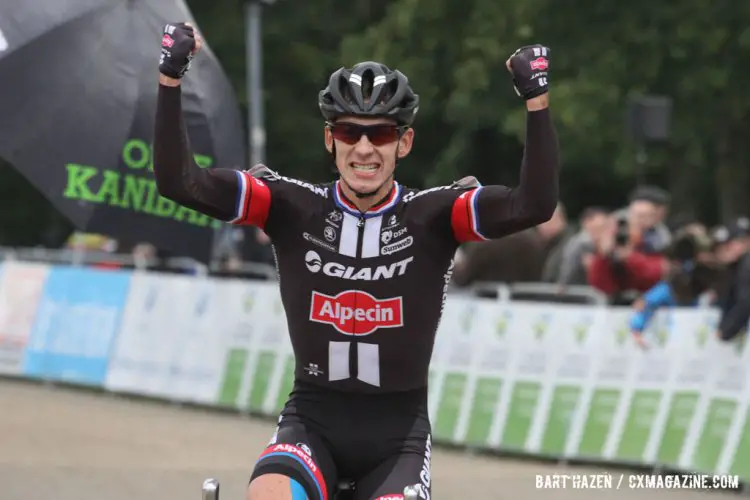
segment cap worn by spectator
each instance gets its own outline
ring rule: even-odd
[[[714,230],[712,235],[714,243],[718,245],[726,243],[741,238],[750,237],[750,220],[746,217],[738,217],[730,222],[729,224],[719,227]]]

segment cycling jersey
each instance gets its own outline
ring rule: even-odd
[[[453,268],[453,256],[459,244],[507,235],[539,224],[550,218],[557,204],[557,144],[548,110],[528,113],[527,140],[519,187],[483,186],[470,177],[449,185],[419,191],[395,183],[388,195],[366,212],[361,212],[345,196],[338,181],[325,184],[312,184],[286,177],[260,165],[248,171],[223,169],[201,170],[193,162],[181,116],[180,88],[160,87],[157,113],[154,167],[159,192],[181,204],[235,224],[250,224],[261,228],[272,238],[279,277],[281,294],[296,360],[296,380],[340,391],[371,393],[385,393],[425,387],[435,337]]]

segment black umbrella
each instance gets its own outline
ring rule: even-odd
[[[162,249],[205,261],[209,256],[213,230],[219,223],[159,197],[153,181],[151,146],[158,80],[159,49],[163,24],[188,20],[197,26],[183,0],[1,0],[0,13],[0,156],[15,167],[81,230],[106,234],[130,242],[149,242]],[[189,76],[183,84],[184,108],[193,151],[200,166],[239,167],[244,161],[243,131],[236,96],[219,63],[207,45],[193,62]]]

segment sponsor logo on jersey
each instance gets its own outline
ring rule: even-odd
[[[336,238],[336,232],[334,228],[329,226],[326,226],[324,230],[324,236],[326,240],[330,242],[334,242]]]
[[[376,500],[404,500],[404,496],[401,494],[395,494],[391,495],[381,496],[375,499]]]
[[[328,197],[328,188],[314,185],[306,182],[280,175],[276,172],[262,165],[262,168],[254,169],[256,168],[250,169],[251,174],[258,173],[258,174],[271,180],[282,180],[300,186],[309,190],[319,196],[326,198]]]
[[[280,452],[289,453],[294,455],[300,458],[310,469],[314,473],[318,473],[318,468],[312,459],[310,455],[298,447],[290,444],[278,444],[269,449],[264,454]]]
[[[298,185],[307,189],[319,196],[326,198],[328,197],[328,187],[319,187],[306,182],[301,181],[296,179],[289,178],[284,176],[279,176],[282,180]]]
[[[381,232],[381,240],[382,244],[386,245],[393,240],[397,239],[405,234],[409,230],[405,227],[397,230],[392,227]]]
[[[431,436],[428,434],[425,447],[424,458],[422,469],[420,473],[421,488],[420,489],[420,497],[424,500],[430,500],[429,488],[431,481]]]
[[[395,215],[391,215],[388,221],[388,227],[390,227],[394,226],[398,224],[398,220],[396,215],[394,214]]]
[[[309,363],[305,370],[308,375],[314,376],[316,377],[323,374],[324,372],[320,369],[318,364],[313,363]]]
[[[328,262],[324,263],[320,256],[317,252],[310,250],[305,254],[305,263],[308,270],[313,273],[323,272],[327,276],[349,280],[376,281],[383,279],[390,279],[396,276],[402,276],[406,273],[408,265],[414,260],[414,257],[409,257],[400,261],[386,265],[381,265],[374,267],[362,267],[346,266],[342,264],[334,262]]]
[[[303,443],[297,443],[297,445],[295,445],[307,454],[307,455],[312,456],[312,452],[309,446]]]
[[[444,190],[453,189],[453,186],[439,186],[437,187],[431,188],[424,190],[407,193],[402,199],[403,203],[407,203],[420,196],[422,196],[430,193]]]
[[[314,236],[306,232],[303,233],[303,238],[307,241],[332,252],[337,252],[337,250],[334,246],[329,244],[325,242],[321,239]]]
[[[364,336],[372,333],[379,328],[394,328],[403,326],[403,312],[402,297],[378,299],[366,292],[354,290],[348,290],[332,296],[313,291],[312,295],[310,315],[310,321],[332,325],[339,332],[346,335]]]
[[[393,231],[389,230],[388,230],[381,232],[381,242],[384,244],[388,244],[391,240],[393,236]]]
[[[441,317],[444,309],[445,303],[447,299],[449,287],[455,265],[455,259],[451,259],[450,263],[447,270],[443,276],[444,282],[442,293],[442,300],[441,307],[440,311]]]
[[[326,223],[336,228],[340,228],[340,223],[343,219],[343,215],[340,211],[334,210],[330,212],[325,220]]]
[[[411,246],[414,240],[412,236],[407,236],[406,238],[385,246],[381,248],[381,255],[389,255],[407,248]]]

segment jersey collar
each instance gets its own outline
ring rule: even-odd
[[[395,181],[391,190],[382,200],[365,212],[361,212],[351,201],[349,201],[341,190],[340,181],[336,181],[333,196],[336,206],[341,210],[357,217],[369,218],[381,215],[391,209],[400,201],[403,189],[402,186]]]

